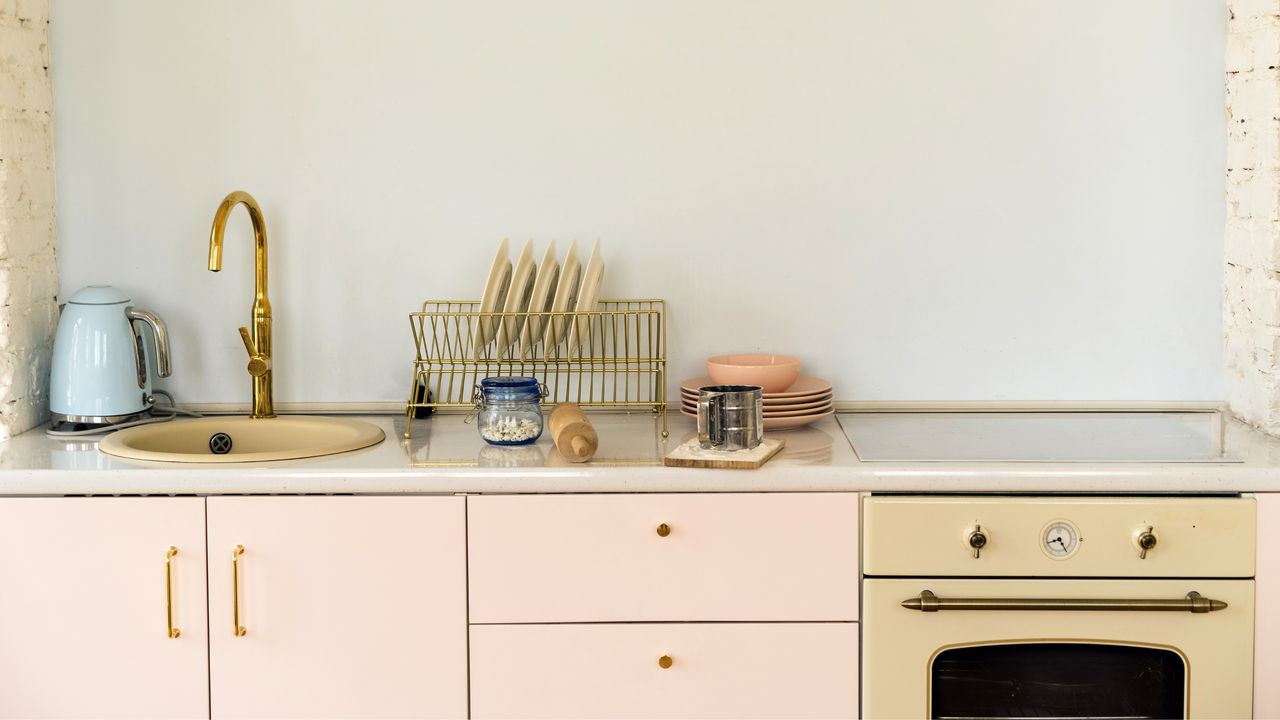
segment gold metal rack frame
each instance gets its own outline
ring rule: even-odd
[[[668,437],[666,418],[666,348],[665,303],[661,300],[601,300],[593,310],[576,312],[481,312],[479,301],[432,300],[424,302],[421,311],[408,314],[417,352],[406,410],[405,438],[410,438],[413,415],[418,408],[474,408],[477,389],[482,378],[500,375],[535,376],[546,388],[545,407],[569,401],[586,408],[649,409],[662,416],[662,437]],[[521,343],[527,326],[536,340]]]

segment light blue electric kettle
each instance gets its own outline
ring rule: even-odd
[[[160,377],[168,377],[171,373],[167,328],[155,313],[132,307],[130,298],[114,287],[96,284],[79,290],[66,303],[58,323],[53,350],[50,387],[50,408],[54,421],[96,424],[110,424],[125,421],[149,410],[153,404],[147,347],[138,323],[149,326],[154,336],[156,352],[155,364]]]

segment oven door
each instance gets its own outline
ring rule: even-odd
[[[1028,717],[1081,718],[1247,718],[1251,716],[1254,594],[1253,580],[1211,580],[867,579],[864,583],[862,700],[863,718],[1005,718]],[[1205,612],[1211,600],[1227,603],[1223,608]]]

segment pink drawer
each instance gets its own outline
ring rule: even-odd
[[[486,496],[468,498],[470,622],[474,623],[512,623],[640,621],[855,621],[858,616],[858,496],[854,493],[758,494],[685,494]]]
[[[858,625],[854,623],[720,624],[523,625],[471,626],[471,717],[483,718],[856,718],[858,697]],[[659,663],[664,656],[671,660],[668,668]]]

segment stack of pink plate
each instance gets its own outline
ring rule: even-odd
[[[831,383],[821,379],[802,375],[785,392],[763,393],[764,429],[769,430],[779,430],[803,426],[834,413]],[[699,388],[716,384],[708,377],[687,379],[681,383],[681,409],[683,414],[696,417]]]

